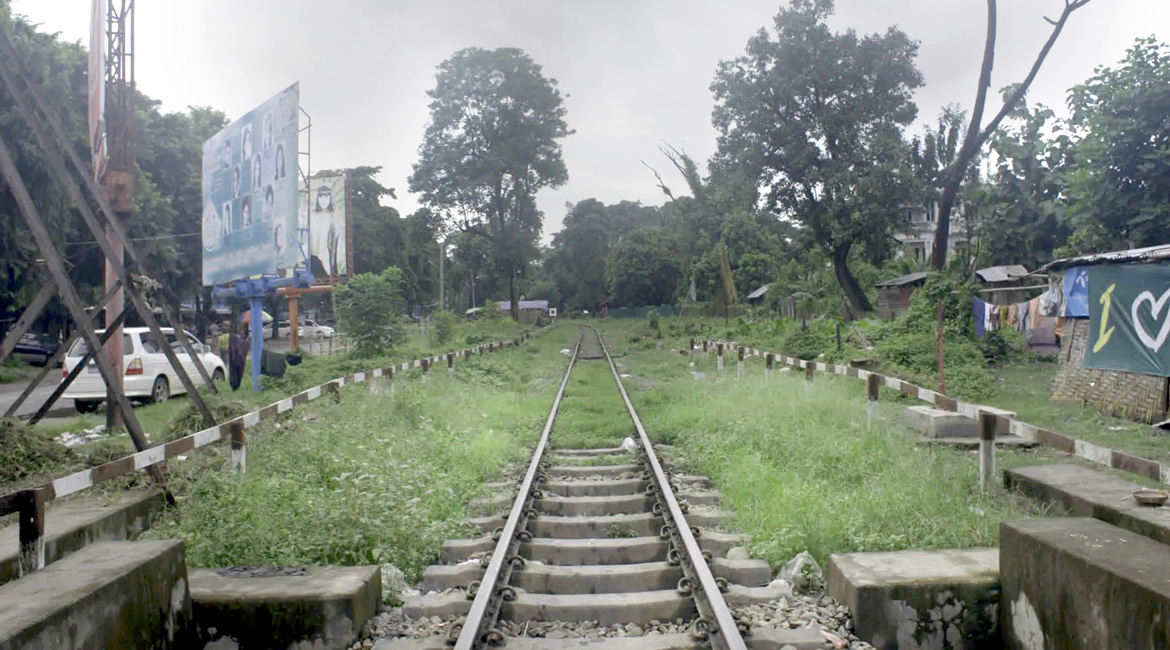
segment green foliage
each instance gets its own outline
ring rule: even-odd
[[[672,304],[679,276],[676,245],[669,232],[662,228],[645,228],[630,233],[612,247],[606,266],[606,280],[610,293],[619,305],[626,306]]]
[[[651,308],[647,313],[646,317],[647,325],[653,332],[658,332],[659,328],[659,315],[656,308]]]
[[[483,306],[483,310],[480,317],[489,321],[497,321],[503,319],[505,315],[498,302],[491,300],[486,300]]]
[[[454,332],[456,321],[454,313],[449,310],[442,310],[435,312],[432,316],[432,334],[435,344],[439,346],[445,345],[452,340]]]
[[[1116,68],[1098,67],[1094,76],[1069,92],[1070,130],[1081,139],[1072,147],[1073,169],[1069,176],[1067,189],[1072,217],[1076,229],[1073,244],[1079,252],[1094,252],[1164,244],[1167,240],[1167,225],[1170,221],[1170,124],[1165,117],[1170,114],[1170,47],[1152,37],[1138,40]]]
[[[860,38],[853,30],[833,34],[826,21],[833,12],[832,0],[798,0],[776,14],[773,33],[763,30],[749,40],[745,56],[720,63],[712,88],[716,98],[713,121],[719,133],[719,159],[726,165],[742,168],[747,177],[765,186],[770,207],[787,214],[808,231],[814,243],[829,255],[838,281],[855,314],[871,310],[866,292],[848,268],[851,248],[863,244],[870,258],[877,261],[889,254],[892,230],[901,223],[900,207],[913,197],[908,149],[901,139],[901,128],[914,120],[917,111],[910,94],[924,82],[913,62],[918,46],[897,28]]]
[[[204,402],[213,415],[213,422],[207,422],[199,409],[191,401],[185,401],[181,410],[175,414],[167,425],[166,442],[235,418],[251,410],[251,406],[247,403],[222,390],[217,396],[206,392],[201,393]]]
[[[1022,333],[1010,328],[1003,328],[986,333],[984,338],[976,340],[985,360],[991,364],[999,364],[1010,361],[1019,356],[1023,349],[1024,343],[1024,337]]]
[[[336,289],[337,314],[340,328],[355,341],[355,353],[360,356],[372,356],[384,353],[403,341],[402,315],[404,304],[400,288],[401,272],[394,266],[379,274],[365,273],[356,275]]]
[[[781,340],[779,353],[807,360],[813,359],[835,348],[835,333],[827,330],[824,322],[815,322],[806,328],[796,327]]]

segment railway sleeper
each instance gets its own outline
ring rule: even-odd
[[[614,564],[650,562],[665,560],[669,542],[656,536],[608,539],[563,539],[535,538],[530,542],[520,544],[520,553],[524,558],[557,565]],[[489,554],[495,547],[496,543],[490,535],[471,539],[447,540],[441,546],[441,563],[454,564]],[[725,557],[729,548],[746,544],[746,537],[742,535],[702,530],[697,540],[701,549],[710,552],[713,557]]]
[[[557,639],[542,637],[508,637],[505,647],[509,650],[594,650],[706,650],[710,645],[696,639],[690,634],[663,634],[651,636],[612,637],[591,639],[575,637]],[[811,628],[782,629],[754,627],[745,639],[749,650],[780,650],[790,645],[795,650],[823,650],[827,645],[822,635]],[[399,638],[379,640],[373,650],[450,650],[442,635],[418,639]]]
[[[568,566],[548,565],[531,562],[513,572],[511,583],[529,592],[570,594],[593,593],[622,593],[634,591],[649,591],[675,588],[684,574],[681,567],[663,561],[624,565],[598,565]],[[464,587],[476,580],[481,580],[485,568],[482,563],[470,562],[456,565],[433,565],[424,570],[422,592],[437,592]],[[713,574],[734,584],[750,586],[767,585],[771,580],[771,570],[766,560],[731,560],[724,558],[713,558],[710,564]]]
[[[527,529],[536,537],[550,537],[568,539],[652,536],[658,534],[665,521],[660,515],[644,512],[633,514],[590,516],[561,516],[547,515],[529,519]],[[690,525],[702,528],[714,528],[719,526],[730,516],[724,511],[710,507],[693,507],[686,516]],[[506,518],[503,514],[469,519],[465,522],[487,534],[504,526]]]

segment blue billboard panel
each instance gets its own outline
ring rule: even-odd
[[[294,267],[297,261],[297,224],[299,199],[297,173],[299,84],[294,84],[226,127],[204,143],[202,167],[203,206],[202,227],[204,285],[222,284]]]

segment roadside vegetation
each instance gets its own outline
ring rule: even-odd
[[[179,507],[147,534],[153,538],[181,537],[186,541],[188,564],[202,568],[242,565],[394,564],[412,581],[436,558],[441,540],[466,534],[462,521],[470,499],[486,495],[482,484],[496,477],[508,463],[521,463],[529,457],[568,359],[558,353],[576,333],[564,328],[527,342],[522,348],[460,361],[452,374],[438,368],[424,375],[418,369],[395,378],[393,395],[384,380],[374,395],[368,383],[343,388],[339,404],[325,398],[248,432],[248,468],[243,477],[226,470],[226,451],[172,466],[171,485],[178,495]]]
[[[753,554],[777,565],[806,549],[822,562],[833,552],[995,546],[1001,520],[1030,515],[998,485],[985,494],[979,490],[975,454],[914,444],[918,436],[903,427],[899,410],[887,410],[881,422],[867,426],[862,384],[819,378],[810,390],[796,373],[776,371],[770,384],[762,381],[762,363],[754,359],[744,380],[735,380],[735,361],[728,358],[723,376],[717,373],[714,354],[688,356],[647,350],[623,360],[628,372],[653,384],[652,388],[627,387],[653,440],[673,446],[674,460],[694,472],[708,475],[724,496],[725,505],[735,513],[734,528],[750,535]],[[1032,463],[1044,456],[1039,453],[1000,453],[1001,464]]]

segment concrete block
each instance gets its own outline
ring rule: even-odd
[[[46,513],[45,544],[46,565],[54,562],[97,540],[117,541],[134,539],[152,524],[166,506],[161,492],[151,489],[120,493],[112,503],[109,497],[93,496],[50,503]],[[0,585],[16,579],[18,574],[18,526],[14,523],[0,529]]]
[[[377,611],[381,601],[381,569],[375,565],[354,567],[310,567],[306,575],[262,577],[224,577],[215,570],[202,569],[192,570],[190,578],[194,617],[202,637],[210,641],[209,647],[227,647],[225,641],[230,639],[240,648],[312,648],[316,650],[344,650],[357,640],[363,626]]]
[[[925,406],[910,406],[905,409],[905,423],[911,428],[921,432],[928,437],[937,438],[943,438],[978,437],[978,427],[977,422],[961,414]]]
[[[136,542],[97,542],[45,568],[0,587],[0,650],[119,648],[123,649],[154,648],[163,649],[188,647],[193,633],[192,616],[183,545],[180,540]]]
[[[1035,518],[1000,523],[1003,637],[1007,648],[1023,650],[1134,650],[1166,647],[1170,634],[1170,548],[1137,534],[1094,519],[1084,518]]]
[[[1056,507],[1059,514],[1095,518],[1166,544],[1170,544],[1170,507],[1144,507],[1131,498],[1132,493],[1144,486],[1080,465],[1060,464],[1017,468],[1004,470],[1005,485],[1010,489],[1014,488],[1031,498]]]
[[[853,611],[855,634],[880,650],[911,648],[922,650],[963,650],[1001,648],[998,614],[1000,594],[997,549],[974,549],[833,554],[829,560],[828,593]]]

